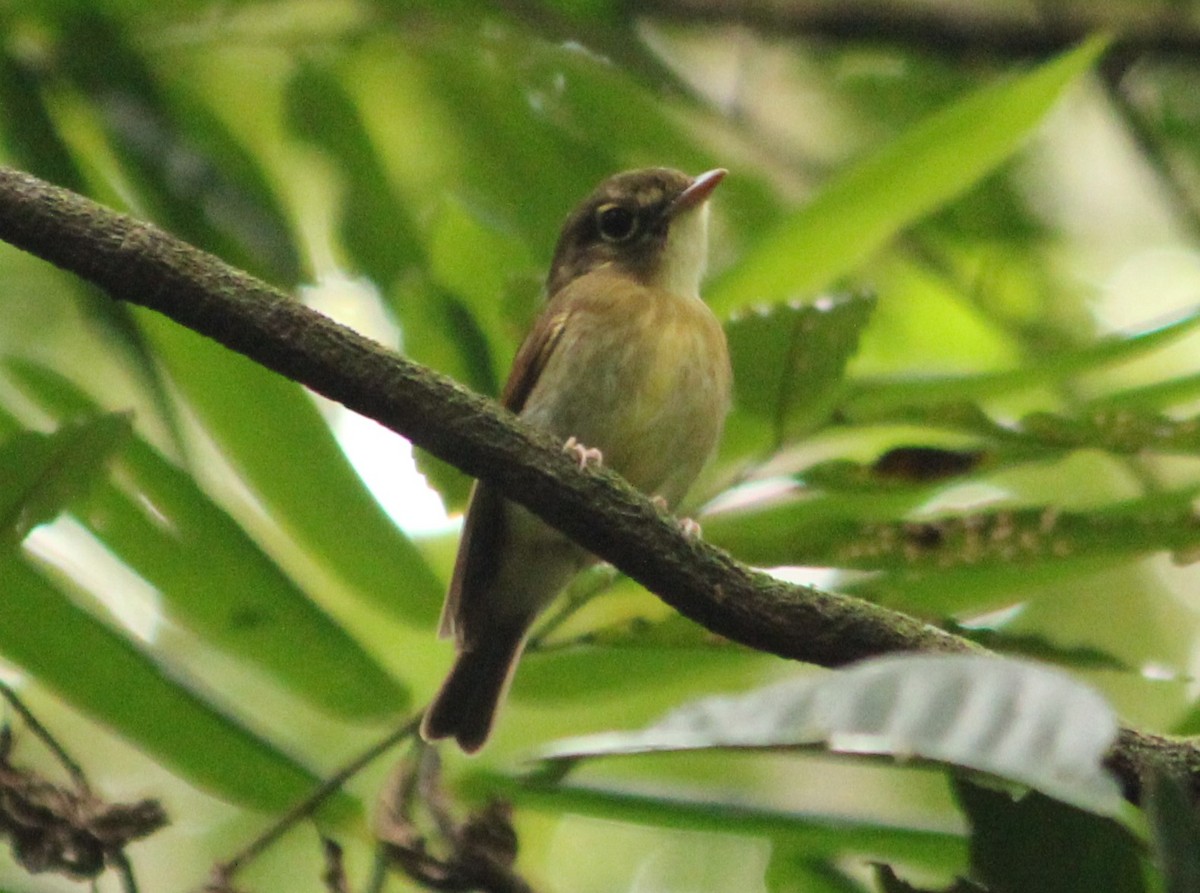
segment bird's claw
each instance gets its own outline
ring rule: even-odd
[[[603,455],[599,449],[586,447],[577,440],[574,436],[570,436],[563,446],[563,451],[571,455],[577,460],[580,470],[585,470],[591,467],[601,467],[603,460]]]
[[[692,518],[685,517],[677,519],[678,526],[685,537],[689,539],[700,539],[702,531],[701,525]],[[669,511],[670,506],[667,501],[662,495],[657,494],[650,497],[652,504],[661,511]]]

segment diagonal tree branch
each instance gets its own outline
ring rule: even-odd
[[[786,658],[832,667],[875,655],[901,651],[966,652],[978,646],[905,615],[857,599],[785,583],[743,565],[722,550],[688,537],[651,502],[609,471],[582,471],[555,441],[484,398],[470,393],[444,376],[399,357],[254,278],[150,225],[107,209],[83,197],[21,172],[0,167],[0,238],[102,287],[112,298],[148,307],[394,430],[436,456],[492,484],[654,592],[676,610],[714,632],[739,643]],[[1188,743],[1125,729],[1109,760],[1131,800],[1139,797],[1144,766],[1163,761],[1191,777],[1194,791],[1200,791],[1200,752]]]

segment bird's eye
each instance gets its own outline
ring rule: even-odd
[[[616,204],[607,204],[601,206],[597,211],[597,222],[599,233],[604,240],[610,242],[622,242],[633,236],[637,229],[637,217],[629,208]]]

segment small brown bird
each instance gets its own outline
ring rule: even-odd
[[[731,371],[723,329],[698,294],[707,258],[708,198],[727,172],[719,168],[693,178],[672,169],[654,168],[620,173],[602,182],[567,218],[558,242],[547,283],[548,303],[519,350],[502,396],[502,404],[530,423],[563,439],[585,461],[600,453],[603,462],[641,490],[674,507],[683,496],[717,445],[730,402]],[[456,637],[458,659],[424,718],[421,734],[429,741],[453,736],[467,753],[484,745],[534,619],[580,570],[597,559],[519,505],[505,501],[494,488],[479,482],[472,493],[453,576],[443,612],[440,635]]]

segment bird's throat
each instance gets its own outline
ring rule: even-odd
[[[672,221],[661,257],[650,278],[649,285],[683,297],[700,299],[699,287],[707,266],[709,209],[706,203],[682,213]]]

